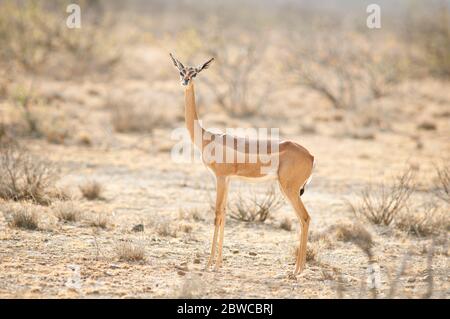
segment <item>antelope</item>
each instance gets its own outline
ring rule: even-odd
[[[240,137],[227,134],[216,134],[204,129],[198,119],[194,86],[194,78],[201,72],[209,68],[214,59],[213,57],[198,67],[185,66],[170,53],[170,57],[180,76],[181,83],[185,88],[185,123],[192,142],[201,152],[204,165],[214,174],[216,182],[216,194],[214,228],[210,256],[205,269],[210,269],[214,261],[216,272],[222,265],[222,255],[227,197],[230,179],[241,178],[253,180],[270,179],[277,180],[282,192],[291,204],[299,220],[300,225],[299,244],[294,273],[295,276],[304,269],[310,217],[301,199],[306,185],[310,180],[314,164],[314,158],[306,148],[293,141],[251,140],[246,137]],[[207,155],[210,149],[214,149],[214,154],[230,152],[233,154],[233,160],[217,160],[217,157]],[[276,162],[276,167],[270,166],[266,162]],[[245,161],[236,161],[237,158],[244,158]],[[269,145],[264,148],[260,145]],[[216,258],[216,245],[218,253]],[[228,141],[224,145],[223,140]]]

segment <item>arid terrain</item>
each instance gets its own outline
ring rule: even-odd
[[[444,298],[450,298],[449,248],[450,72],[450,24],[427,29],[446,45],[434,60],[419,42],[432,36],[411,30],[412,42],[391,24],[375,34],[339,23],[334,40],[328,41],[329,23],[347,18],[306,5],[295,10],[282,6],[275,9],[245,5],[237,18],[235,3],[224,5],[222,20],[217,16],[221,6],[194,7],[176,0],[167,6],[158,0],[145,10],[135,10],[145,4],[134,0],[134,6],[109,10],[104,1],[82,1],[83,25],[80,30],[67,30],[61,22],[67,15],[60,5],[36,6],[26,0],[23,8],[11,1],[0,1],[0,293],[0,298]],[[231,182],[225,230],[223,267],[219,271],[205,270],[213,234],[215,186],[213,177],[201,163],[176,163],[170,153],[177,141],[172,131],[184,127],[184,90],[169,58],[170,51],[183,60],[197,65],[213,55],[217,60],[195,80],[199,114],[204,126],[222,129],[239,127],[279,128],[281,137],[299,142],[316,157],[313,177],[302,198],[311,217],[306,269],[297,277],[292,276],[300,225],[290,205],[283,199],[276,183]],[[323,17],[306,21],[295,35],[291,23],[298,23],[296,13]],[[359,19],[365,28],[365,9]],[[279,16],[290,9],[284,20]]]

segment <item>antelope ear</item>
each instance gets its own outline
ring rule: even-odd
[[[200,72],[205,69],[209,68],[210,64],[214,61],[214,58],[211,58],[211,59],[204,63],[204,64],[197,68],[198,72]]]
[[[182,71],[180,70],[184,69],[184,66],[180,61],[173,57],[173,56],[171,53],[169,54],[175,67],[179,70]]]

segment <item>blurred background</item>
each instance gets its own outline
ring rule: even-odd
[[[4,1],[0,3],[0,93],[3,101],[0,115],[2,135],[19,136],[31,134],[43,136],[55,143],[80,141],[99,143],[105,140],[104,131],[151,133],[159,127],[176,127],[183,119],[182,96],[176,72],[170,65],[167,53],[172,52],[185,64],[198,65],[211,56],[216,59],[212,68],[200,77],[197,89],[200,111],[209,125],[231,124],[245,126],[280,127],[284,134],[323,134],[371,139],[379,132],[391,131],[415,135],[417,129],[436,130],[440,121],[448,122],[449,111],[448,104],[431,111],[426,102],[415,105],[409,100],[443,102],[438,91],[446,90],[450,74],[450,38],[449,1],[376,1],[381,7],[381,29],[368,29],[366,8],[372,1],[295,1],[291,0],[263,1],[113,1],[91,0],[80,1],[82,24],[81,29],[68,29],[65,24],[67,18],[66,7],[71,1]],[[80,105],[91,116],[73,116],[67,113],[76,110],[60,110],[71,103]],[[85,123],[93,116],[91,109],[99,110],[99,132]],[[427,93],[419,92],[410,86],[417,83],[428,88]],[[6,110],[6,103],[16,105],[13,110]]]

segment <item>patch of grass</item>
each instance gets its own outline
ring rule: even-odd
[[[171,237],[176,238],[178,234],[177,233],[177,228],[173,226],[171,222],[166,220],[162,222],[157,225],[156,230],[158,235],[164,237]]]
[[[446,166],[442,166],[444,167],[436,167],[436,170],[437,176],[435,180],[435,195],[448,203],[450,203],[450,167]]]
[[[89,200],[95,200],[102,199],[101,195],[103,191],[103,187],[99,182],[95,181],[89,181],[79,186],[79,188],[84,198],[88,199]]]
[[[93,227],[104,229],[108,228],[108,227],[111,223],[110,219],[108,215],[104,213],[96,213],[94,217],[89,220],[89,225]]]
[[[0,146],[0,198],[16,201],[31,201],[38,204],[45,205],[51,204],[53,198],[58,198],[64,199],[64,194],[56,189],[54,185],[56,175],[49,165],[40,159],[28,153],[24,150],[16,146]]]
[[[321,247],[320,246],[318,243],[308,243],[306,251],[306,261],[309,262],[313,261],[317,261],[317,257],[319,253]],[[299,246],[295,247],[293,252],[295,259],[297,258],[299,251]]]
[[[286,218],[283,219],[280,224],[280,228],[287,231],[291,231],[292,229],[292,223],[290,219],[286,217]]]
[[[11,227],[24,229],[29,230],[39,230],[39,220],[38,215],[35,209],[30,206],[21,206],[17,207],[11,208],[10,219],[11,217],[10,225]]]
[[[193,230],[193,226],[190,224],[182,223],[184,224],[179,225],[179,230],[184,233],[188,234],[192,232]]]
[[[119,260],[122,261],[136,262],[145,260],[145,250],[143,245],[142,244],[138,244],[126,241],[127,242],[122,242],[116,245],[116,254]]]
[[[205,219],[203,213],[197,208],[193,208],[189,209],[181,208],[179,212],[179,219],[182,220],[192,220],[197,222],[204,221]]]
[[[424,237],[441,234],[450,230],[450,220],[447,212],[437,206],[433,205],[431,206],[421,208],[420,211],[412,211],[408,210],[398,216],[395,224],[397,228],[406,232],[420,237]]]
[[[59,202],[55,204],[54,203],[53,210],[56,216],[60,221],[69,222],[77,222],[81,219],[82,213],[80,209],[72,202]]]
[[[408,200],[415,189],[414,181],[414,177],[412,169],[407,169],[401,176],[397,177],[393,185],[388,187],[384,183],[378,187],[368,186],[362,191],[361,200],[357,205],[350,203],[351,208],[356,216],[364,218],[374,224],[390,225],[395,218],[407,205]]]
[[[152,108],[139,106],[129,101],[123,100],[112,102],[109,103],[113,104],[108,106],[112,109],[111,122],[116,132],[123,133],[152,133],[155,128],[163,126],[168,123],[167,122],[162,114],[158,114]]]

